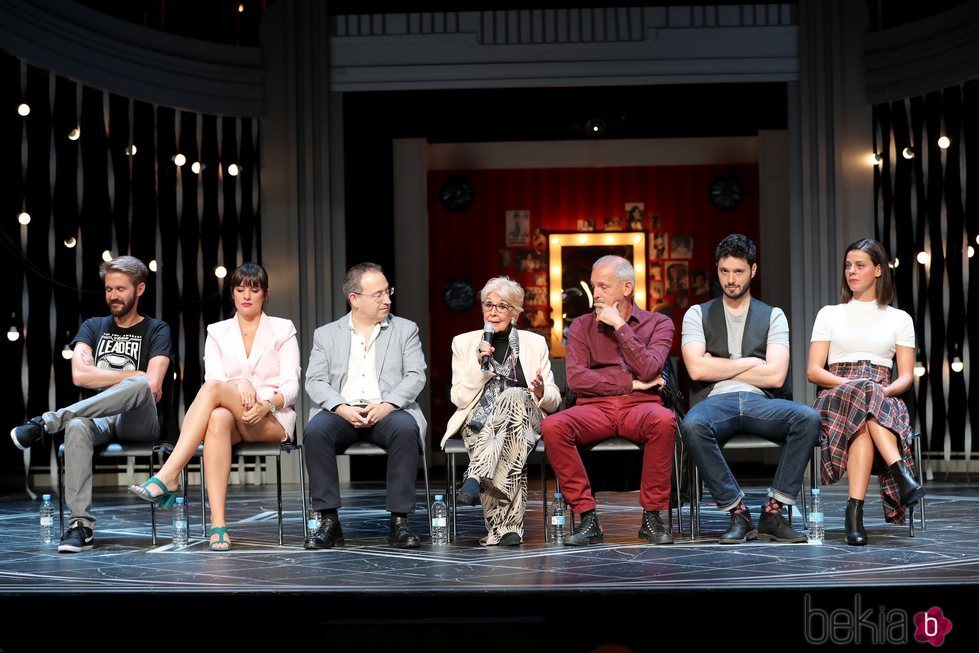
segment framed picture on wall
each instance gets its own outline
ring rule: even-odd
[[[670,244],[670,258],[677,259],[689,259],[693,257],[693,245],[694,241],[692,236],[688,235],[673,235]]]
[[[530,245],[530,212],[526,210],[508,210],[506,213],[506,245],[509,247],[524,247]]]
[[[518,250],[516,253],[516,266],[518,271],[523,272],[534,272],[546,269],[547,263],[546,259],[547,253],[531,250]]]
[[[533,229],[532,240],[532,248],[539,250],[544,250],[547,246],[547,232],[542,227],[538,226]]]
[[[688,268],[688,263],[685,261],[669,261],[665,263],[666,288],[665,292],[670,295],[687,294],[689,289]]]
[[[547,306],[547,286],[528,286],[525,290],[525,305],[538,306]]]
[[[650,259],[662,260],[667,258],[669,241],[669,234],[662,232],[651,234],[650,255]]]
[[[663,278],[663,271],[662,267],[659,262],[651,262],[648,267],[649,273],[649,277],[650,281],[655,281],[662,282]]]
[[[645,211],[643,202],[625,202],[626,222],[626,230],[631,231],[645,231]]]
[[[662,299],[664,295],[664,289],[662,281],[652,281],[652,279],[649,283],[650,293],[651,298],[655,301],[658,301]]]
[[[624,223],[623,218],[619,216],[606,216],[604,219],[604,231],[623,231]]]
[[[699,297],[710,295],[710,285],[707,270],[701,269],[696,269],[691,272],[691,283],[690,294]]]
[[[661,214],[658,212],[653,212],[650,216],[650,221],[649,227],[651,231],[659,231],[663,230],[663,220]]]
[[[579,219],[576,226],[578,232],[595,232],[595,221],[592,219]]]

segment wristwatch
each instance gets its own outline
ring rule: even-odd
[[[269,408],[269,414],[274,414],[276,411],[276,407],[273,401],[271,400],[267,400],[266,402]]]

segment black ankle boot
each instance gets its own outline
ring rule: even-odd
[[[863,514],[864,500],[859,500],[852,498],[848,498],[845,510],[845,520],[846,542],[850,545],[862,546],[868,544],[868,540],[865,528],[863,522]]]
[[[925,494],[925,490],[917,480],[910,469],[902,459],[889,466],[889,471],[897,484],[900,492],[901,504],[907,506],[916,504]]]

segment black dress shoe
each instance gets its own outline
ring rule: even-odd
[[[757,533],[749,510],[746,509],[741,512],[731,512],[729,525],[727,530],[723,533],[719,539],[719,544],[738,544],[755,539]]]
[[[318,549],[331,548],[336,545],[344,545],[344,537],[340,523],[337,517],[329,516],[323,516],[320,520],[319,528],[309,533],[308,538],[304,543],[304,549]]]
[[[639,531],[639,537],[647,541],[652,544],[670,544],[674,542],[674,538],[662,521],[658,512],[654,511],[644,511],[641,527]]]
[[[418,548],[420,545],[420,540],[411,530],[408,519],[403,517],[396,517],[392,516],[390,521],[388,541],[390,546],[397,548]]]
[[[521,544],[521,538],[519,534],[515,532],[508,532],[502,536],[498,544],[500,546],[517,546]]]
[[[765,511],[763,507],[757,530],[757,539],[767,541],[772,541],[782,543],[804,543],[808,540],[807,536],[794,530],[780,512],[777,513]]]
[[[910,506],[916,504],[925,494],[925,490],[917,480],[911,470],[903,460],[899,460],[890,466],[889,470],[899,489],[901,504],[905,506]]]
[[[470,506],[476,505],[479,501],[480,483],[470,476],[460,487],[457,496],[457,502]]]
[[[848,545],[862,546],[868,544],[868,537],[863,522],[863,513],[864,501],[851,498],[848,499],[845,510],[845,521],[846,541]]]
[[[604,533],[600,525],[596,512],[593,511],[583,516],[579,525],[573,532],[565,537],[564,544],[570,546],[585,546],[591,544],[604,542]]]

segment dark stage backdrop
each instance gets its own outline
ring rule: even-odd
[[[104,252],[135,255],[145,262],[155,261],[139,311],[169,322],[179,363],[176,398],[166,431],[175,436],[177,407],[192,400],[201,383],[204,325],[231,315],[231,306],[214,271],[219,264],[231,270],[243,261],[261,261],[259,214],[258,123],[249,119],[192,113],[137,101],[78,84],[0,53],[0,230],[0,274],[7,285],[0,301],[0,327],[5,335],[19,333],[18,340],[0,339],[0,392],[4,398],[3,432],[26,418],[73,401],[79,396],[71,381],[70,362],[60,355],[84,318],[107,314],[98,268]],[[19,466],[20,454],[8,445],[1,453],[4,468]],[[31,113],[21,117],[16,107],[27,102]],[[17,220],[22,210],[31,216],[27,226]],[[237,177],[228,173],[232,162],[241,169]],[[174,157],[180,152],[187,162],[177,167]],[[194,161],[203,166],[198,174],[191,170]]]
[[[647,232],[648,306],[673,311],[677,327],[674,349],[678,353],[681,320],[687,306],[709,299],[698,271],[706,273],[708,282],[714,281],[713,248],[726,235],[740,231],[758,243],[760,265],[766,248],[781,244],[759,242],[758,172],[756,164],[681,166],[433,171],[428,174],[429,199],[431,340],[429,350],[433,434],[440,437],[454,408],[448,398],[451,384],[451,338],[457,334],[483,327],[478,299],[464,312],[451,311],[442,296],[450,282],[465,280],[478,292],[489,277],[505,274],[517,279],[528,292],[521,327],[539,325],[543,334],[550,311],[547,289],[549,264],[545,232],[572,232],[592,226],[597,232],[618,228],[627,232],[638,226],[638,213],[628,214],[625,204],[642,203],[642,231]],[[451,178],[467,179],[475,192],[475,199],[467,211],[449,212],[439,199],[444,184]],[[735,178],[743,189],[743,200],[731,211],[720,210],[711,202],[709,189],[718,178]],[[663,289],[659,300],[653,286],[657,282]],[[674,267],[672,293],[667,274]],[[752,291],[761,297],[757,280]],[[461,295],[458,283],[452,297]]]
[[[967,436],[979,421],[979,400],[969,398],[971,372],[979,362],[979,282],[979,256],[969,255],[979,248],[979,79],[955,87],[874,107],[874,142],[881,159],[875,171],[875,212],[877,236],[900,263],[895,269],[898,306],[914,317],[918,363],[926,373],[915,381],[914,426],[922,433],[923,449],[939,459],[970,460],[975,441]],[[957,357],[965,368],[959,373],[950,366]],[[920,264],[916,259],[920,252],[928,253],[930,260]],[[940,136],[948,137],[948,149],[939,147]]]

